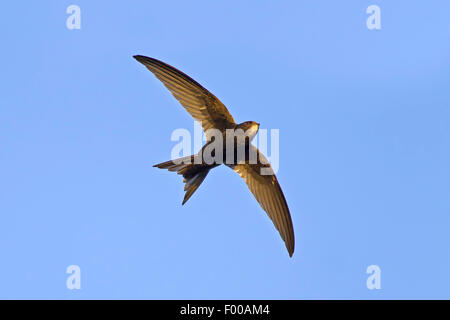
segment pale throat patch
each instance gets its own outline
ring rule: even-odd
[[[259,127],[259,126],[255,124],[256,125],[252,125],[247,131],[248,135],[251,141],[256,135],[258,131]]]

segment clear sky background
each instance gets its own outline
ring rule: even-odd
[[[414,298],[450,298],[450,34],[450,1],[163,1],[12,1],[3,3],[0,24],[2,69],[0,84],[0,298],[80,299],[107,298],[191,299]],[[296,234],[296,250],[291,260],[276,230],[238,175],[223,166],[214,170],[184,207],[180,205],[184,195],[181,176],[151,166],[168,159],[175,143],[169,137],[176,128],[194,129],[190,116],[151,73],[131,57],[136,54],[158,58],[186,72],[220,98],[238,122],[255,119],[264,129],[280,129],[280,168],[277,175],[289,204]],[[66,267],[77,264],[81,269],[81,290],[66,289]],[[381,269],[381,290],[366,289],[366,267],[377,264]],[[68,30],[66,8],[73,3],[81,7],[81,30]],[[381,7],[381,30],[368,30],[366,8],[373,4]]]

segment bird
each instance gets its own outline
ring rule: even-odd
[[[224,164],[236,172],[246,183],[250,191],[262,208],[269,216],[284,242],[290,258],[294,254],[295,241],[293,225],[288,205],[276,176],[270,164],[262,153],[250,142],[259,130],[260,124],[254,121],[247,121],[240,123],[236,123],[226,106],[214,95],[193,79],[184,73],[168,64],[157,59],[140,55],[132,56],[156,76],[175,98],[194,119],[200,123],[205,134],[207,142],[197,154],[156,164],[154,167],[175,172],[183,176],[185,184],[185,194],[182,204],[183,206],[198,188],[211,170],[219,165]],[[243,131],[249,133],[243,144],[238,142],[233,146],[231,161],[207,163],[201,159],[201,153],[213,143],[219,141],[210,132],[217,129],[221,134],[230,131],[234,133]],[[243,146],[244,157],[237,158],[237,146]],[[249,159],[252,153],[257,155],[256,159]],[[267,172],[260,174],[263,169]],[[237,133],[234,142],[239,135]],[[216,152],[212,152],[213,157]]]

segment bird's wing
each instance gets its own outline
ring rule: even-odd
[[[264,156],[255,146],[251,145],[251,150],[257,154],[256,163],[252,164],[248,159],[243,163],[229,166],[235,171],[244,179],[249,189],[261,206],[269,216],[283,239],[290,256],[293,255],[295,243],[293,227],[291,218],[288,206],[280,186],[272,168],[267,160]]]
[[[201,85],[186,74],[163,62],[153,58],[137,55],[133,57],[146,67],[169,89],[172,94],[190,114],[191,116],[201,124],[206,134],[208,140],[211,140],[207,133],[208,129],[214,128],[222,131],[228,128],[233,128],[236,123],[224,104],[216,97]]]

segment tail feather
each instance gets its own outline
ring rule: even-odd
[[[194,161],[194,156],[187,156],[189,157],[185,157],[174,160],[170,160],[159,164],[154,165],[153,167],[157,167],[163,169],[167,169],[170,171],[178,171],[178,169],[183,167],[187,164],[195,162]]]
[[[197,189],[203,181],[207,175],[209,171],[213,166],[205,164],[194,164],[194,156],[188,156],[180,159],[167,161],[153,166],[155,167],[168,170],[183,175],[183,181],[185,184],[184,191],[186,191],[182,204],[183,206]]]
[[[207,175],[210,169],[206,169],[206,170],[201,171],[194,176],[194,177],[189,180],[186,181],[186,184],[184,190],[186,191],[185,196],[183,200],[182,205],[184,205],[197,189],[203,181]]]

